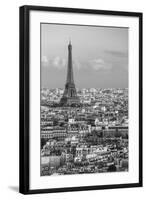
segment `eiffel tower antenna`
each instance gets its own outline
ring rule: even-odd
[[[71,38],[69,36],[69,44],[71,44]]]

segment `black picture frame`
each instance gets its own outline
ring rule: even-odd
[[[19,150],[20,160],[19,165],[20,163],[19,170],[20,168],[19,177],[19,189],[20,193],[24,194],[28,194],[45,193],[74,191],[93,190],[106,189],[123,188],[138,187],[142,187],[143,178],[142,171],[142,112],[142,20],[143,18],[142,13],[134,12],[113,11],[97,10],[84,9],[56,7],[32,6],[21,6],[20,9],[20,25],[19,23],[20,31],[19,33],[20,35],[20,81],[19,85],[20,89],[20,119],[19,124],[20,128],[19,135]],[[62,188],[40,189],[30,190],[29,185],[29,176],[30,178],[29,169],[29,133],[30,123],[29,119],[30,119],[29,115],[30,105],[29,100],[30,94],[29,96],[30,91],[29,84],[30,83],[29,76],[30,72],[29,71],[29,44],[30,40],[29,35],[29,24],[30,12],[31,10],[49,12],[56,11],[54,12],[76,13],[91,14],[100,15],[98,14],[107,15],[119,16],[134,17],[138,17],[139,21],[139,182],[137,183],[122,184],[106,185],[88,186],[74,187]]]

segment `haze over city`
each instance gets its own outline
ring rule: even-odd
[[[68,43],[71,39],[72,46],[72,50],[74,77],[75,84],[77,88],[127,88],[128,86],[128,28],[121,28],[86,26],[64,25],[46,24],[41,24],[41,88],[64,88],[66,80],[67,69],[68,51]]]

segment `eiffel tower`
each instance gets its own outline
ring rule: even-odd
[[[63,95],[60,101],[60,105],[63,106],[76,106],[80,104],[80,101],[78,96],[77,95],[77,94],[74,82],[73,73],[72,56],[72,48],[71,41],[69,41],[68,48],[68,62],[67,73],[67,77],[66,81],[65,88]]]

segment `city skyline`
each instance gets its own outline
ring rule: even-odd
[[[127,88],[128,86],[128,28],[97,27],[89,26],[62,25],[48,24],[41,24],[41,88],[63,88],[66,80],[67,66],[67,46],[70,38],[72,43],[73,59],[73,66],[75,83],[77,88]]]

